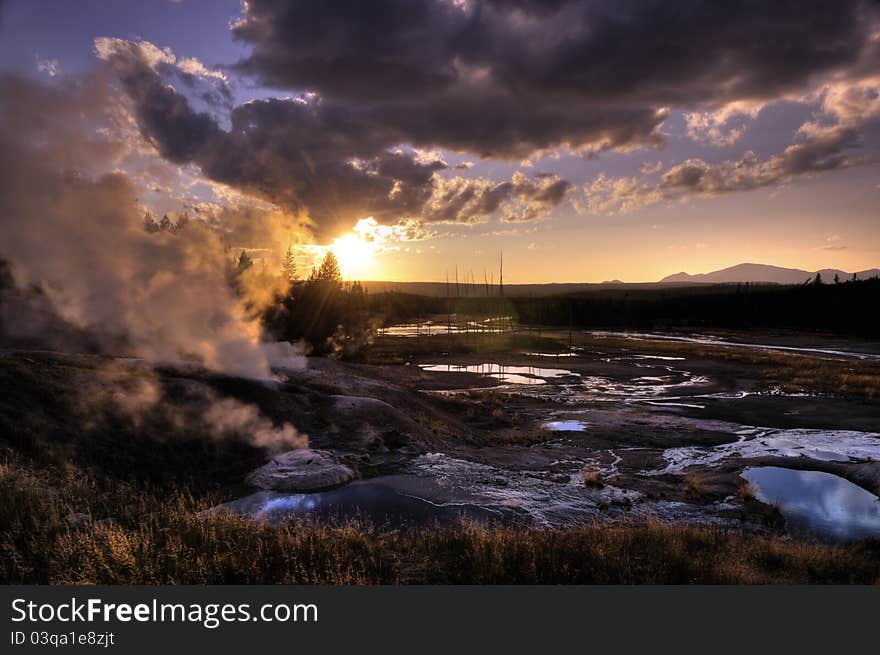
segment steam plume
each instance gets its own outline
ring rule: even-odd
[[[157,362],[194,359],[212,369],[249,377],[269,377],[271,364],[300,367],[304,360],[289,344],[263,345],[258,323],[250,318],[228,283],[230,257],[218,231],[203,221],[193,221],[178,234],[163,232],[148,234],[143,228],[143,210],[134,181],[115,170],[117,162],[144,144],[124,141],[114,124],[119,103],[114,101],[112,87],[100,73],[84,79],[67,80],[55,86],[45,86],[12,76],[0,76],[0,258],[8,260],[18,286],[40,285],[64,320],[118,342],[124,341],[135,354]]]

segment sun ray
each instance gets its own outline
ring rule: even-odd
[[[347,279],[363,279],[367,277],[374,271],[375,263],[376,243],[365,240],[356,234],[348,234],[335,240],[330,247],[339,263],[343,277]]]

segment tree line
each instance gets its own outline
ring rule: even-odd
[[[880,337],[880,278],[824,284],[820,277],[802,285],[748,284],[732,284],[642,288],[603,288],[553,296],[508,296],[504,298],[457,298],[423,296],[398,292],[389,292],[370,295],[368,305],[371,313],[382,318],[385,326],[428,319],[443,321],[448,314],[486,317],[508,315],[520,325],[538,325],[562,327],[625,329],[727,328],[732,329],[773,328],[827,331],[847,335]]]
[[[367,305],[367,292],[359,282],[343,282],[337,258],[332,251],[328,251],[319,266],[315,267],[305,280],[299,279],[292,251],[289,247],[282,263],[281,275],[286,284],[285,290],[276,294],[274,300],[264,310],[261,318],[267,334],[274,340],[295,341],[305,340],[316,354],[340,354],[344,356],[353,356],[369,343],[373,332]]]

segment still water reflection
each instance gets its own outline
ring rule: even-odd
[[[880,537],[880,498],[864,489],[838,476],[818,471],[802,471],[776,467],[753,467],[745,470],[741,475],[754,486],[758,500],[776,506],[783,515],[791,529],[811,532],[819,536],[839,540],[853,540],[871,537]]]

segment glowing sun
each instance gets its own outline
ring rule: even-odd
[[[349,234],[335,240],[330,247],[338,261],[343,277],[350,280],[363,279],[371,272],[375,263],[376,244],[365,240],[356,234]]]

